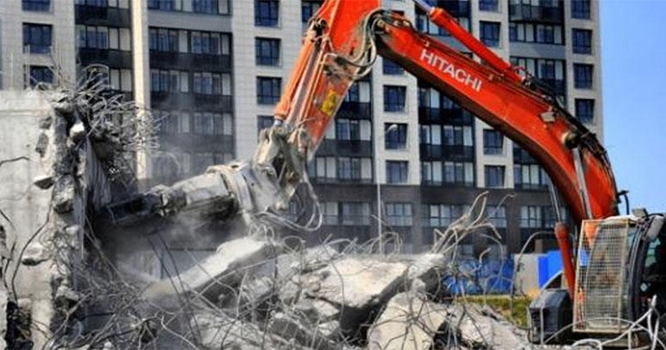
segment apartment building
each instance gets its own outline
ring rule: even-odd
[[[252,157],[259,130],[272,124],[272,114],[296,58],[307,21],[323,3],[319,0],[75,0],[6,0],[0,3],[2,88],[17,88],[56,79],[48,68],[57,62],[68,79],[76,76],[77,67],[98,63],[109,67],[108,77],[113,88],[150,107],[161,124],[161,149],[149,155],[144,165],[145,186],[162,182],[168,183],[202,172],[208,165]],[[462,214],[481,192],[489,192],[486,213],[503,236],[501,244],[516,253],[534,231],[551,230],[555,217],[546,174],[524,150],[391,61],[379,58],[371,74],[354,84],[308,170],[323,210],[324,226],[309,238],[314,241],[332,237],[357,238],[360,242],[377,236],[379,230],[399,233],[405,252],[420,252],[433,242],[433,229],[445,227]],[[599,36],[599,1],[583,0],[431,0],[435,5],[446,8],[458,21],[495,52],[551,86],[569,110],[601,137],[603,130]],[[384,8],[400,11],[413,20],[415,27],[466,53],[466,49],[433,23],[409,0],[383,0]],[[478,252],[489,243],[478,237],[462,244],[464,253]],[[536,241],[536,250],[554,246],[554,239],[546,235]],[[300,212],[295,203],[291,215]]]

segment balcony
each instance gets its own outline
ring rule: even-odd
[[[439,160],[462,161],[474,161],[474,146],[450,145],[442,145],[420,144],[420,157],[422,161]]]
[[[365,119],[369,120],[373,118],[372,117],[371,103],[367,102],[352,102],[346,101],[341,104],[338,114],[337,114],[336,118],[359,119]]]
[[[197,70],[217,72],[230,73],[231,71],[231,55],[219,55],[197,54],[174,52],[152,51],[150,53],[150,60],[151,68],[160,69],[181,69],[184,67],[196,67]]]
[[[510,17],[510,21],[517,22],[537,22],[553,24],[559,24],[563,23],[563,10],[561,6],[544,6],[524,4],[511,4],[509,8]]]
[[[444,159],[448,160],[457,161],[474,161],[474,146],[450,145],[443,146],[444,152]]]
[[[474,120],[473,115],[459,107],[448,109],[425,107],[419,107],[419,122],[423,124],[438,124],[440,123],[450,125],[473,125]]]
[[[121,68],[132,69],[132,57],[130,51],[124,51],[107,49],[85,48],[79,48],[79,57],[83,65],[86,66],[92,64],[103,64],[108,66],[111,68]]]
[[[547,184],[543,184],[523,183],[514,183],[514,188],[517,190],[539,191],[544,191],[548,190],[548,186]]]
[[[441,145],[424,144],[420,144],[420,159],[424,161],[435,160],[441,160],[443,157],[443,149]]]
[[[209,95],[185,93],[157,92],[151,92],[151,101],[154,108],[167,110],[171,109],[173,110],[187,108],[196,111],[201,110],[210,111],[233,112],[233,96],[219,95]]]
[[[75,10],[75,18],[77,24],[94,25],[110,25],[116,27],[131,28],[131,17],[129,9],[84,5],[76,5]]]
[[[318,155],[334,156],[343,156],[366,157],[372,157],[373,154],[372,141],[354,140],[337,140],[325,139],[320,146],[317,152]]]

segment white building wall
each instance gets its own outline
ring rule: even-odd
[[[0,45],[2,49],[1,58],[2,82],[1,89],[23,89],[25,85],[26,73],[25,66],[34,65],[57,67],[61,70],[63,79],[71,84],[75,81],[75,41],[74,0],[64,0],[52,1],[50,11],[44,12],[22,11],[22,0],[2,0],[0,4]],[[52,26],[52,52],[48,54],[36,54],[24,53],[23,42],[23,23],[47,24]]]

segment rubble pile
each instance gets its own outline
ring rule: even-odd
[[[438,282],[446,271],[447,262],[443,255],[433,254],[412,255],[342,254],[329,245],[295,250],[258,238],[245,237],[227,242],[219,246],[217,252],[190,269],[170,278],[149,284],[141,297],[154,309],[169,313],[180,312],[180,325],[171,327],[179,330],[194,348],[215,349],[447,349],[455,347],[482,349],[516,349],[529,346],[524,335],[508,322],[478,307],[453,302]],[[167,348],[175,343],[158,339],[157,348]],[[183,300],[187,300],[191,309],[183,313]],[[182,342],[173,348],[186,347]]]

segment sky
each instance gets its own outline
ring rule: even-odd
[[[666,0],[603,0],[600,4],[603,109],[604,127],[604,142],[608,150],[619,189],[628,189],[631,208],[644,207],[650,212],[666,212]]]

